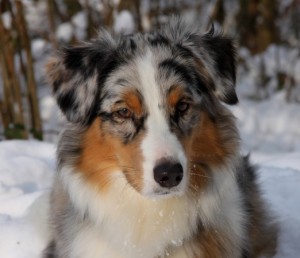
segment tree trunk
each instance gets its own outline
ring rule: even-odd
[[[55,32],[56,32],[55,17],[55,9],[54,7],[55,1],[51,0],[47,0],[47,11],[49,26],[50,33],[49,38],[54,48],[57,48],[57,42]]]
[[[5,136],[8,138],[27,138],[27,134],[25,129],[25,125],[23,115],[23,110],[21,94],[21,89],[17,74],[16,74],[14,62],[15,52],[12,43],[12,39],[9,31],[4,28],[1,18],[0,20],[0,35],[2,35],[0,38],[0,62],[2,69],[2,73],[4,89],[4,99],[2,103],[3,110],[1,111],[2,115],[2,119],[4,124]]]
[[[17,16],[18,20],[19,29],[21,33],[21,38],[22,44],[25,50],[27,65],[26,64],[27,70],[27,77],[28,97],[29,105],[31,113],[31,119],[32,133],[34,137],[41,140],[42,138],[42,126],[40,117],[38,101],[37,94],[35,76],[34,78],[33,62],[31,52],[31,47],[30,40],[28,36],[26,22],[24,16],[23,5],[21,1],[17,0],[16,3]]]

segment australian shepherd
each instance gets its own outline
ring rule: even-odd
[[[58,104],[68,121],[67,125],[60,138],[57,155],[58,169],[51,196],[51,211],[52,239],[44,253],[44,257],[53,258],[242,258],[270,257],[275,253],[277,232],[272,216],[266,209],[256,182],[255,169],[249,164],[248,159],[240,154],[239,137],[234,117],[226,106],[236,104],[238,100],[235,90],[236,64],[236,49],[231,39],[211,30],[203,34],[195,27],[176,18],[160,30],[132,35],[114,36],[103,30],[96,39],[77,47],[65,48],[52,57],[47,66],[47,74]]]

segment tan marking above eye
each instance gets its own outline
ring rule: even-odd
[[[167,97],[168,104],[172,107],[175,107],[182,97],[183,97],[184,93],[183,89],[179,86],[173,86],[170,91]]]
[[[142,115],[143,111],[142,104],[140,99],[138,95],[137,96],[137,92],[130,90],[131,91],[127,91],[122,94],[122,99],[126,104],[128,106],[128,110],[132,112],[139,117],[140,116]]]
[[[171,87],[170,91],[167,97],[167,99],[170,109],[171,107],[171,112],[177,112],[181,115],[184,115],[190,108],[192,104],[192,98],[189,96],[187,94],[182,87],[176,85],[172,87]]]

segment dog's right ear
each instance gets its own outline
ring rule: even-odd
[[[89,124],[96,116],[98,98],[102,84],[100,78],[105,72],[105,68],[112,63],[112,58],[115,41],[106,35],[106,39],[98,39],[91,43],[79,47],[69,48],[65,48],[57,52],[56,55],[50,58],[46,67],[46,71],[48,82],[53,86],[53,93],[60,108],[70,122],[77,123],[84,125]]]

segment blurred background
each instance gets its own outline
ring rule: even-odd
[[[203,26],[204,32],[213,22],[217,28],[222,28],[225,34],[236,38],[239,48],[237,87],[240,104],[232,109],[237,118],[246,149],[269,151],[291,151],[300,150],[300,0],[148,0],[0,0],[0,140],[9,139],[36,139],[55,142],[64,123],[64,119],[57,108],[51,94],[51,88],[45,83],[44,64],[53,50],[63,45],[73,45],[96,36],[99,28],[104,26],[114,32],[128,34],[140,31],[147,31],[165,24],[172,14],[178,14],[191,21],[196,21]]]

